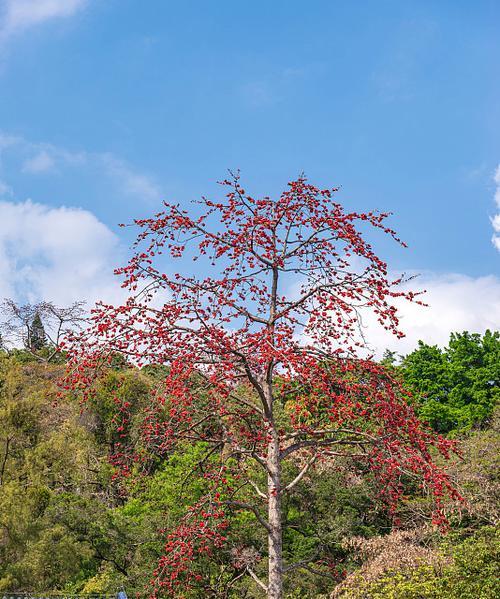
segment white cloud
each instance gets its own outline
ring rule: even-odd
[[[4,196],[8,196],[12,195],[12,188],[7,184],[4,181],[0,180],[0,197]]]
[[[4,0],[0,5],[0,9],[2,9],[0,28],[0,39],[5,39],[32,27],[56,18],[70,17],[80,10],[87,4],[87,0]]]
[[[118,237],[88,210],[64,207],[54,208],[28,200],[24,202],[0,201],[0,298],[9,297],[21,302],[45,299],[61,305],[67,305],[76,300],[86,300],[90,305],[99,299],[115,303],[121,302],[126,294],[120,287],[120,279],[112,274],[113,267],[123,263],[125,259]],[[401,327],[407,337],[399,340],[379,327],[373,318],[366,316],[364,320],[366,339],[379,358],[387,347],[403,355],[413,350],[420,339],[429,344],[446,345],[451,332],[469,331],[482,333],[488,328],[495,330],[500,326],[500,278],[492,275],[475,278],[459,274],[440,275],[428,273],[407,285],[413,289],[426,289],[425,301],[429,304],[427,308],[401,301],[397,303],[400,311]]]
[[[492,242],[498,251],[500,251],[500,163],[495,172],[494,176],[494,180],[496,184],[496,188],[494,198],[496,205],[497,213],[491,220],[494,232],[492,238]]]
[[[0,151],[2,151],[9,147],[18,143],[19,142],[21,138],[8,134],[1,132],[0,133]]]
[[[108,174],[115,178],[115,180],[120,182],[121,187],[125,193],[142,199],[149,202],[161,202],[162,194],[157,184],[149,177],[134,170],[122,160],[118,159],[109,153],[96,155],[104,167]]]
[[[269,83],[262,81],[254,81],[246,84],[241,88],[240,92],[246,104],[253,108],[267,107],[274,104],[278,101],[278,97],[272,89]]]
[[[500,326],[500,278],[492,275],[475,278],[460,274],[447,274],[443,275],[427,274],[414,280],[406,286],[413,289],[426,289],[427,293],[422,298],[430,307],[423,307],[403,301],[396,302],[400,316],[400,327],[407,337],[399,340],[376,324],[375,320],[368,316],[364,319],[366,339],[380,358],[385,348],[390,349],[404,355],[412,351],[420,339],[429,344],[446,345],[449,340],[450,333],[467,331],[483,333],[487,329],[497,330]]]
[[[42,150],[31,158],[26,160],[23,165],[22,170],[29,173],[35,174],[44,173],[53,170],[54,166],[54,159],[46,150]]]
[[[304,79],[312,75],[319,75],[323,69],[321,63],[311,63],[307,65],[299,67],[287,67],[279,71],[272,73],[260,73],[264,76],[259,79],[248,81],[244,84],[238,87],[237,92],[239,96],[246,105],[251,108],[265,108],[270,107],[282,102],[285,98],[296,91],[297,87],[304,83]]]
[[[122,261],[121,250],[117,236],[90,212],[82,209],[62,207],[54,208],[28,201],[20,203],[0,201],[0,299],[7,297],[20,301],[48,300],[61,305],[67,305],[76,300],[85,300],[91,304],[97,300],[118,301],[123,295],[118,278],[113,275],[112,268]]]

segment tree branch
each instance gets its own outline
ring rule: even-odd
[[[258,585],[267,593],[268,589],[268,588],[258,577],[249,566],[247,566],[247,570],[249,574]]]
[[[290,491],[294,487],[299,483],[317,459],[319,454],[315,454],[307,463],[302,469],[299,473],[289,484],[284,487],[283,491],[286,492]]]
[[[236,501],[226,501],[225,504],[231,507],[234,507],[253,512],[255,516],[258,521],[266,530],[269,534],[272,531],[269,524],[260,514],[256,507],[255,507],[250,504],[244,502]]]

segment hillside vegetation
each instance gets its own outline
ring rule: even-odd
[[[139,371],[119,361],[102,375],[96,395],[84,406],[70,393],[59,393],[58,381],[65,369],[62,358],[56,364],[38,360],[36,352],[16,351],[0,353],[0,591],[110,593],[123,585],[129,594],[146,595],[169,531],[178,525],[182,514],[203,492],[205,481],[196,472],[207,451],[202,442],[178,446],[163,456],[142,446],[140,431],[146,412],[149,389],[161,383],[163,368],[146,367]],[[448,347],[441,349],[423,344],[399,363],[389,352],[383,360],[414,391],[411,400],[419,416],[436,430],[460,441],[462,457],[451,458],[448,467],[466,502],[447,506],[450,530],[445,534],[432,526],[430,499],[405,480],[405,497],[394,523],[373,491],[371,477],[353,461],[340,458],[332,466],[318,465],[320,476],[305,477],[286,501],[285,553],[287,561],[301,562],[320,548],[328,557],[330,576],[311,568],[292,571],[287,580],[287,598],[393,599],[462,598],[493,599],[500,596],[499,542],[497,525],[500,488],[498,483],[499,425],[500,335],[487,332],[484,336],[466,333],[452,335]],[[212,588],[193,588],[187,597],[260,597],[262,592],[250,577],[237,577],[250,563],[256,572],[263,568],[266,555],[265,539],[249,513],[235,513],[229,532],[230,547],[198,564]],[[131,466],[129,477],[116,476],[116,463],[109,458],[132,451],[144,457]],[[130,419],[123,425],[121,414],[126,403]],[[203,410],[203,399],[197,409]]]

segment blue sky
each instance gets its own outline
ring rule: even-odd
[[[163,197],[185,202],[204,193],[212,194],[227,168],[241,168],[246,187],[256,193],[273,194],[303,170],[318,186],[341,185],[340,201],[354,208],[375,208],[394,211],[393,224],[411,247],[403,252],[384,243],[379,247],[395,270],[419,271],[437,298],[431,321],[417,334],[429,335],[459,295],[468,298],[435,340],[442,341],[449,328],[498,326],[499,250],[492,241],[494,216],[500,211],[500,174],[494,179],[500,156],[500,4],[496,1],[289,1],[261,2],[139,0],[0,0],[0,198],[5,222],[0,227],[0,270],[4,274],[3,294],[34,297],[53,288],[61,302],[90,286],[78,283],[70,258],[87,264],[96,293],[109,286],[106,271],[124,255],[125,241],[115,224],[155,212]],[[37,223],[51,223],[51,237],[37,247],[21,230],[28,221],[36,236]],[[59,265],[53,238],[74,226],[74,235],[67,235],[66,262]],[[88,224],[90,237],[79,239],[81,218]],[[43,286],[34,274],[41,264],[47,273]]]

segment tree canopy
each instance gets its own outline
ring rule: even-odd
[[[486,331],[483,336],[466,332],[452,334],[448,346],[442,349],[436,346],[431,346],[421,341],[418,348],[403,359],[401,367],[405,381],[414,392],[418,405],[417,412],[420,417],[430,423],[436,431],[449,433],[484,425],[491,416],[500,396],[500,332]]]
[[[67,387],[91,399],[100,370],[119,354],[134,364],[165,367],[165,375],[149,396],[148,417],[142,422],[143,446],[164,459],[179,446],[205,446],[206,453],[196,467],[205,484],[204,494],[188,508],[177,528],[169,532],[154,578],[155,593],[181,597],[194,587],[212,589],[212,579],[204,564],[209,557],[237,550],[229,534],[236,512],[244,512],[262,528],[266,546],[250,544],[245,550],[259,557],[259,571],[247,560],[241,572],[233,572],[232,584],[246,574],[271,599],[283,599],[285,581],[294,571],[313,568],[327,578],[337,576],[323,544],[316,542],[309,555],[295,561],[288,560],[286,503],[306,475],[321,477],[321,469],[342,458],[354,462],[362,475],[370,476],[390,514],[394,514],[405,487],[402,479],[411,478],[435,500],[434,523],[444,524],[443,499],[460,495],[435,457],[448,458],[455,444],[422,425],[413,412],[403,385],[384,366],[357,354],[364,345],[360,317],[366,309],[374,314],[382,327],[401,337],[395,299],[418,302],[417,293],[401,289],[402,278],[391,279],[386,263],[375,253],[368,235],[380,233],[401,243],[384,213],[348,211],[336,200],[338,189],[319,189],[300,176],[277,197],[254,198],[243,189],[237,174],[222,182],[226,195],[220,200],[202,198],[190,212],[168,202],[160,214],[134,221],[139,230],[134,254],[125,266],[116,270],[130,296],[119,306],[101,304],[91,315],[92,327],[70,340]],[[114,462],[126,477],[144,456],[117,443]],[[130,402],[121,403],[118,431],[125,434],[131,422]],[[176,273],[162,268],[164,252],[173,260],[182,260]]]

